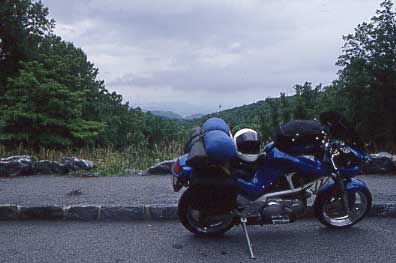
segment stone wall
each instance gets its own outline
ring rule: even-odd
[[[0,177],[26,176],[30,175],[39,174],[66,174],[70,172],[75,172],[80,170],[84,170],[86,171],[95,168],[95,164],[91,161],[81,159],[74,157],[69,157],[63,158],[60,162],[45,160],[36,161],[32,156],[24,155],[22,156],[13,156],[5,158],[0,158]]]

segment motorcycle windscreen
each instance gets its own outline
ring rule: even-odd
[[[328,129],[328,131],[333,138],[341,140],[345,142],[346,144],[359,151],[364,151],[365,149],[364,145],[362,141],[352,126],[341,113],[332,111],[328,111],[330,112],[325,112],[321,113],[319,118],[322,125]]]

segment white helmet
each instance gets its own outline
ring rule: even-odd
[[[260,140],[258,135],[256,131],[255,131],[251,129],[246,128],[239,130],[234,136],[234,140],[237,150],[237,155],[240,159],[245,161],[248,162],[255,162],[257,159],[260,152]]]

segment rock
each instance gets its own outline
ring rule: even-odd
[[[70,197],[82,195],[82,193],[81,189],[76,189],[74,190],[73,190],[67,193],[67,194],[65,195]]]
[[[95,167],[95,164],[91,161],[80,159],[73,157],[69,157],[65,158],[60,162],[44,160],[40,161],[34,161],[32,157],[27,155],[23,155],[21,156],[13,156],[5,158],[0,158],[0,177],[5,177],[20,176],[38,174],[67,174],[68,172],[82,170],[89,170]],[[95,174],[91,173],[87,173],[82,176],[98,176]]]
[[[390,154],[385,152],[381,152],[379,153],[370,155],[372,159],[369,164],[365,167],[365,169],[367,173],[380,174],[387,174],[393,172],[396,168],[396,166],[393,160],[393,156]]]
[[[69,172],[69,169],[63,164],[58,162],[45,160],[43,160],[34,163],[34,173],[37,174],[65,174]]]
[[[144,171],[140,170],[137,170],[133,168],[128,168],[130,169],[125,169],[124,174],[124,175],[131,176],[140,176],[144,175]]]
[[[175,159],[171,160],[167,160],[156,164],[152,166],[145,171],[143,175],[147,175],[164,174],[170,174],[173,165],[176,161],[178,159]]]
[[[24,156],[13,156],[6,158],[0,158],[0,176],[6,177],[15,176],[31,175],[34,174],[34,162],[32,157],[27,155],[22,155]]]
[[[390,153],[384,152],[380,152],[378,153],[369,155],[373,158],[385,158],[392,159],[393,157]]]
[[[100,174],[89,172],[84,172],[79,175],[82,177],[98,177],[99,175]]]
[[[66,157],[62,159],[61,163],[70,171],[85,170],[89,170],[94,168],[97,166],[92,161],[81,159],[74,157]]]

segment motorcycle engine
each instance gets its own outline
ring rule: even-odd
[[[298,200],[269,200],[266,204],[262,209],[260,215],[261,213],[262,224],[277,224],[290,223],[295,221],[297,217],[299,217],[303,215],[305,207],[302,201]]]

